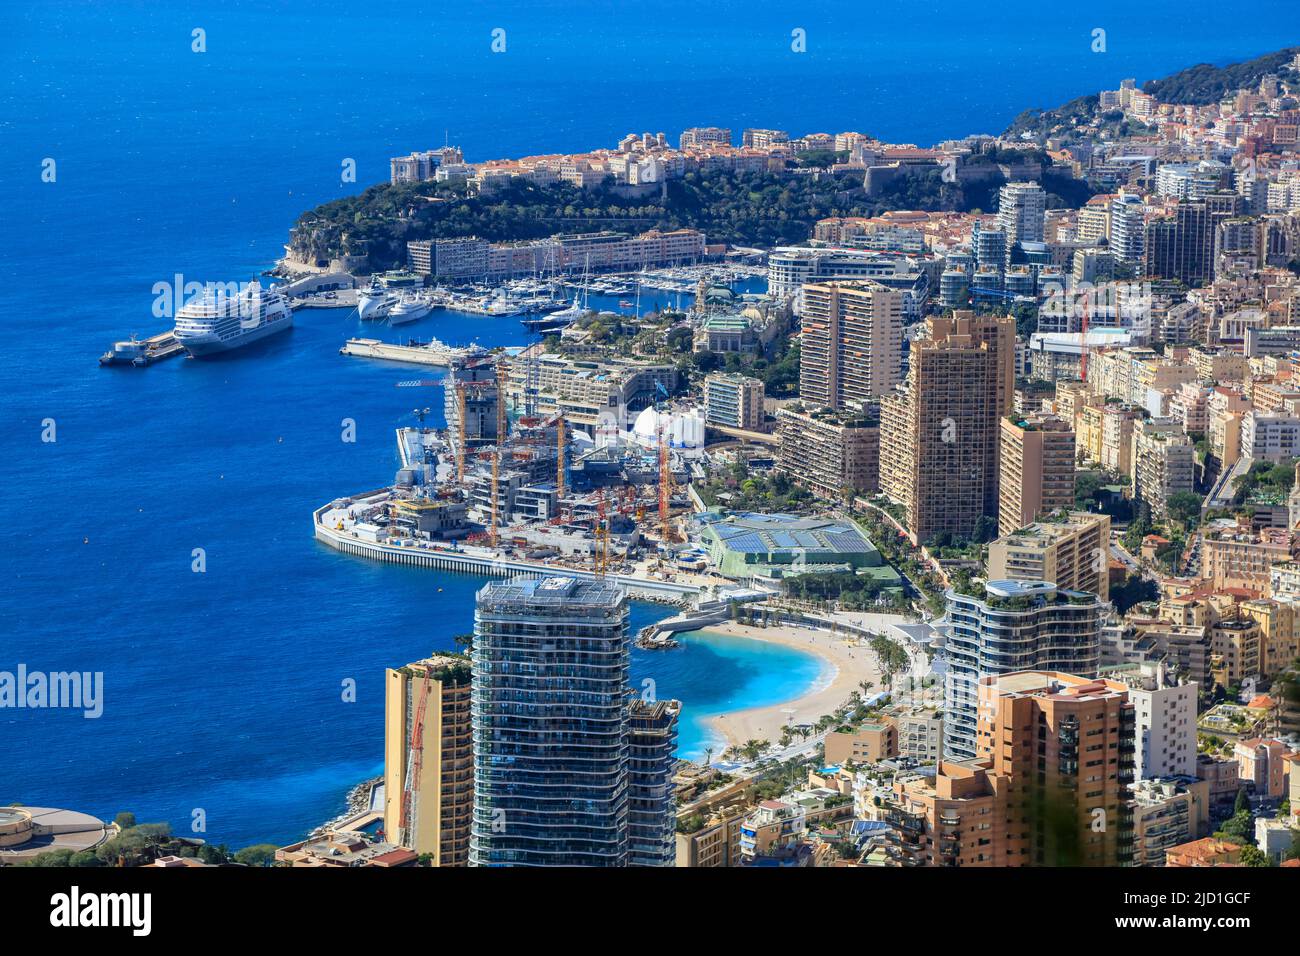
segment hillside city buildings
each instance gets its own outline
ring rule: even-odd
[[[410,345],[418,363],[444,366],[442,427],[400,428],[393,486],[332,502],[315,514],[316,537],[343,552],[410,565],[486,573],[465,655],[444,652],[385,671],[383,798],[343,824],[279,851],[292,866],[1230,866],[1293,862],[1300,732],[1300,194],[1300,57],[1286,58],[1210,103],[1164,101],[1127,78],[1091,105],[1024,116],[1012,131],[919,147],[863,134],[694,126],[678,133],[634,132],[591,152],[470,161],[453,145],[392,158],[389,183],[413,203],[401,211],[404,293],[543,296],[562,321],[531,323],[522,346],[490,350]],[[763,176],[763,183],[827,185],[836,215],[788,214],[799,230],[754,249],[708,236],[706,210],[511,241],[442,234],[438,206],[526,185],[664,206],[686,178]],[[711,629],[841,655],[837,668],[868,667],[852,686],[834,682],[762,715],[710,715],[731,731],[684,755],[685,706],[635,679],[632,653],[673,655]],[[31,855],[38,819],[0,811],[0,853]],[[631,601],[669,604],[633,634]],[[645,288],[668,292],[679,301],[644,305]],[[107,824],[90,821],[88,842],[106,840]]]

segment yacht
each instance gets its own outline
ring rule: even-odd
[[[259,281],[254,281],[236,293],[219,284],[209,284],[177,312],[174,336],[192,357],[199,357],[240,348],[273,334],[288,330],[292,325],[292,312],[287,300],[274,284],[264,292]]]
[[[579,296],[575,294],[572,306],[534,318],[528,318],[521,320],[521,324],[530,332],[549,332],[563,330],[588,311],[579,304]]]
[[[364,320],[379,319],[386,317],[398,301],[398,296],[391,292],[376,280],[369,286],[358,293],[357,307],[358,317]]]
[[[417,293],[403,296],[398,302],[392,305],[388,313],[389,324],[394,326],[414,321],[427,316],[432,308],[432,299],[426,295]]]

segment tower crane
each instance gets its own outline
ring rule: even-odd
[[[407,765],[400,812],[398,840],[400,845],[413,849],[418,813],[418,795],[422,770],[423,742],[423,722],[429,694],[431,679],[427,668],[421,678],[417,704],[414,710],[408,744]]]

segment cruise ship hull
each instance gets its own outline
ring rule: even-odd
[[[244,331],[239,335],[224,340],[215,333],[205,333],[183,337],[177,334],[177,339],[191,356],[198,358],[219,354],[242,348],[267,337],[287,330],[292,327],[292,316],[261,324],[255,328]]]

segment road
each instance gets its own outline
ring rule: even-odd
[[[1148,568],[1142,562],[1123,547],[1118,533],[1112,531],[1112,538],[1110,546],[1110,553],[1118,560],[1131,572],[1159,585],[1160,577]]]

